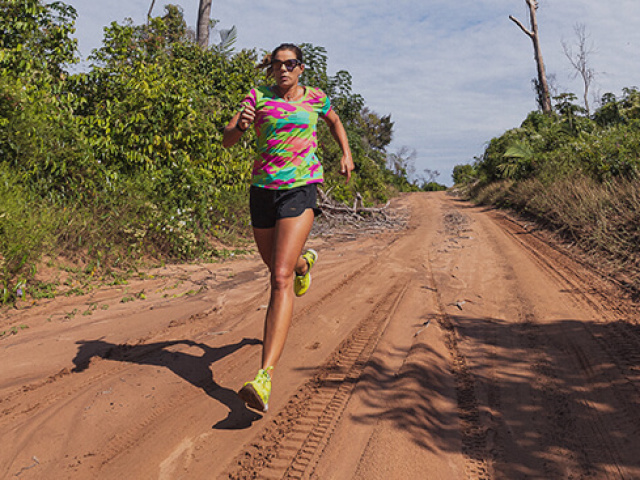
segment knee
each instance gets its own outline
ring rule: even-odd
[[[293,272],[287,270],[282,268],[274,268],[271,273],[271,288],[274,290],[280,290],[291,289],[293,284]]]

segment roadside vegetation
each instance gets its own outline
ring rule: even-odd
[[[593,256],[593,262],[611,272],[636,295],[640,292],[640,93],[636,87],[624,89],[620,98],[609,92],[602,97],[600,107],[591,115],[577,103],[575,94],[563,94],[556,97],[553,111],[548,114],[537,111],[531,112],[521,125],[490,141],[483,154],[471,164],[455,166],[453,173],[455,187],[477,202],[515,209],[555,231]]]
[[[230,151],[221,148],[222,130],[251,86],[265,82],[264,73],[255,69],[264,52],[253,50],[234,51],[234,31],[226,32],[222,42],[204,49],[196,44],[194,32],[188,28],[179,7],[167,4],[163,14],[140,26],[127,21],[106,26],[102,45],[90,56],[90,67],[81,73],[69,74],[69,67],[78,61],[74,33],[75,9],[61,2],[45,4],[37,0],[0,1],[0,305],[87,288],[91,282],[117,282],[142,264],[221,258],[232,253],[249,236],[247,199],[254,145],[252,132]],[[329,75],[327,53],[321,46],[302,45],[306,58],[305,83],[327,91],[348,132],[357,172],[348,186],[336,172],[340,153],[326,128],[319,129],[320,154],[327,173],[326,185],[336,201],[351,202],[358,193],[368,205],[383,202],[398,192],[434,188],[434,184],[410,182],[404,162],[389,162],[387,150],[393,131],[392,119],[369,110],[361,96],[352,91],[351,76],[346,70]],[[77,286],[72,288],[66,274],[44,283],[38,275],[42,268],[72,272]]]

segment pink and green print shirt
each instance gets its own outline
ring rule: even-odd
[[[243,101],[255,107],[256,113],[254,124],[257,135],[257,144],[258,156],[254,162],[252,177],[252,185],[264,188],[284,190],[315,183],[323,183],[323,168],[316,154],[318,144],[316,128],[319,116],[325,117],[331,109],[330,101],[325,93],[316,88],[305,87],[305,92],[300,100],[288,102],[278,96],[268,87],[257,87],[252,90]]]

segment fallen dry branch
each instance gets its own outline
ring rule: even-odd
[[[403,213],[390,208],[390,201],[380,207],[365,207],[361,194],[357,193],[352,206],[337,202],[329,196],[331,189],[326,192],[320,188],[318,188],[319,202],[318,206],[322,213],[314,227],[314,235],[353,235],[357,233],[378,233],[384,230],[397,230],[405,227],[407,218]]]

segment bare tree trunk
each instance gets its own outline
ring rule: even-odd
[[[199,46],[203,48],[207,48],[209,44],[209,38],[210,14],[211,10],[212,0],[200,0],[199,5],[197,25],[197,41]]]
[[[512,16],[508,16],[513,22],[517,24],[524,33],[531,38],[534,48],[534,57],[537,64],[538,80],[541,90],[542,99],[541,100],[542,109],[544,113],[552,113],[551,102],[544,64],[540,47],[536,14],[538,4],[537,0],[525,0],[529,8],[530,14],[530,18],[531,30],[527,29],[520,21]]]
[[[154,7],[155,3],[156,0],[152,0],[147,16],[147,26],[149,23],[149,21],[151,17],[152,11]]]

